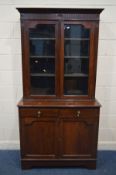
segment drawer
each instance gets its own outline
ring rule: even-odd
[[[84,117],[92,117],[99,116],[99,108],[76,108],[74,109],[61,109],[60,112],[60,116],[63,117],[67,117],[69,118],[72,117],[70,118],[74,117],[75,118],[82,117],[86,118]]]
[[[20,109],[20,116],[23,117],[40,117],[38,116],[45,117],[57,117],[58,113],[58,110],[56,109],[51,109],[37,108],[22,108],[24,109]]]

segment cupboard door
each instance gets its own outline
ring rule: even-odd
[[[64,111],[65,115],[66,113],[69,115],[67,116],[62,116],[61,123],[61,131],[60,135],[62,140],[61,145],[61,157],[64,158],[74,159],[76,158],[83,159],[90,158],[94,158],[96,154],[97,139],[98,125],[98,116],[94,116],[97,114],[95,112],[95,115],[86,116],[86,113],[83,112],[81,116],[81,110],[79,115],[79,113],[76,114],[76,112],[72,110],[69,112],[66,112],[66,110]]]
[[[30,113],[29,117],[25,116],[20,116],[21,117],[20,121],[21,135],[22,153],[22,157],[23,156],[27,158],[47,159],[51,159],[56,157],[57,155],[56,150],[57,142],[56,144],[57,130],[57,122],[56,116],[51,115],[51,118],[50,115],[50,110],[46,116],[44,110],[43,110],[41,115],[41,111],[38,112],[37,116],[32,116]],[[34,110],[31,110],[32,112],[35,115]],[[24,111],[21,113],[24,115]],[[36,112],[37,114],[37,111]]]
[[[70,96],[80,97],[84,98],[85,97],[87,98],[88,95],[90,95],[90,80],[91,80],[90,76],[90,72],[93,65],[92,64],[92,56],[93,50],[92,46],[90,49],[90,45],[93,45],[93,32],[92,23],[78,22],[66,22],[61,25],[65,26],[61,29],[63,30],[62,34],[62,38],[64,39],[62,43],[63,51],[64,51],[62,56],[64,60],[64,69],[63,67],[64,73],[63,71],[64,76],[63,89],[63,94],[64,96],[69,98]],[[91,62],[91,66],[90,64]]]
[[[28,95],[32,95],[33,97],[40,96],[44,98],[46,96],[50,97],[51,96],[56,96],[58,92],[57,91],[58,84],[57,79],[57,59],[58,55],[56,51],[56,48],[58,48],[58,24],[57,22],[49,21],[30,21],[26,21],[25,24],[25,31],[27,31],[27,36],[25,32],[25,41],[27,41],[27,49],[24,51],[26,52],[25,56],[28,62],[24,62],[26,69],[27,77],[25,76],[27,79],[26,82],[28,79],[28,84],[25,85],[30,87],[27,90],[29,89]]]

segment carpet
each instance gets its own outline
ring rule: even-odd
[[[1,150],[0,153],[0,175],[116,175],[116,151],[98,151],[98,155],[97,168],[96,170],[92,170],[77,168],[39,168],[28,170],[21,170],[20,163],[20,154],[18,150],[8,151],[10,150]]]

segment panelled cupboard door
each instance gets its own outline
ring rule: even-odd
[[[78,159],[94,158],[96,155],[97,138],[98,128],[98,121],[99,117],[94,115],[92,116],[91,114],[89,117],[90,112],[86,113],[82,111],[76,111],[78,112],[71,110],[66,110],[61,113],[63,113],[61,117],[61,129],[60,133],[61,141],[61,157],[64,158],[73,159],[77,158]],[[81,112],[82,112],[82,116],[81,117]]]
[[[32,97],[37,98],[35,97],[44,98],[47,96],[47,98],[55,98],[58,92],[58,67],[59,69],[58,62],[58,54],[59,52],[55,50],[57,49],[58,51],[58,22],[52,21],[38,21],[40,20],[30,21],[27,20],[23,22],[24,27],[22,30],[23,35],[24,33],[22,40],[25,48],[24,53],[23,67],[24,71],[24,94],[28,97]]]
[[[38,112],[38,116],[33,116],[29,115],[29,112],[31,112],[31,111],[27,111],[28,115],[24,116],[20,119],[21,125],[21,134],[22,156],[24,156],[25,158],[29,158],[46,159],[51,159],[56,158],[57,154],[57,132],[57,123],[56,116],[53,117],[53,113],[50,117],[49,110],[47,110],[42,116],[41,111]],[[32,110],[33,115],[36,112]],[[47,113],[46,115],[44,114]]]

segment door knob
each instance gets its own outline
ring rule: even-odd
[[[42,116],[41,115],[41,111],[38,111],[37,114],[38,117]]]
[[[76,116],[79,117],[80,115],[80,111],[77,111]]]

